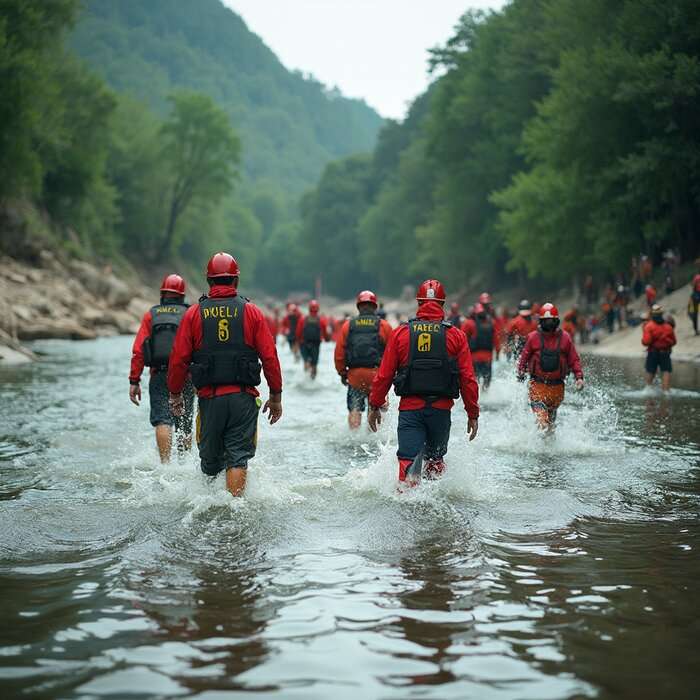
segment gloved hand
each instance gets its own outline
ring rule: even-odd
[[[340,375],[341,382],[344,386],[348,386],[348,384],[347,375]]]
[[[517,381],[521,383],[525,381],[525,375],[517,375]]]
[[[130,384],[129,395],[130,399],[134,404],[138,406],[141,399],[141,390],[139,384]]]

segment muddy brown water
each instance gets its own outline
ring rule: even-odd
[[[3,419],[0,425],[0,685],[3,697],[80,698],[533,698],[696,698],[700,684],[700,506],[700,366],[677,364],[671,396],[644,391],[641,361],[586,360],[587,388],[581,396],[569,391],[553,441],[536,434],[523,392],[505,363],[497,365],[492,390],[485,396],[479,437],[467,442],[465,412],[455,409],[446,478],[403,496],[396,492],[396,400],[379,434],[347,431],[344,390],[333,371],[330,345],[323,346],[318,380],[312,383],[282,347],[286,413],[276,426],[263,425],[245,499],[233,501],[220,480],[210,483],[200,475],[194,455],[163,467],[158,461],[145,405],[138,409],[128,402],[129,337],[79,343],[55,341],[35,344],[45,355],[40,363],[0,371]]]

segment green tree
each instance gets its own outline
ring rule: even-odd
[[[43,170],[41,148],[55,133],[54,105],[57,98],[53,67],[60,54],[60,31],[73,22],[77,8],[76,0],[0,0],[0,123],[2,131],[0,135],[0,199],[20,192],[27,188],[37,193],[40,187]]]
[[[194,202],[206,202],[214,204],[233,189],[233,181],[237,177],[241,145],[225,111],[218,107],[208,95],[191,92],[177,92],[168,96],[172,109],[170,116],[161,129],[161,133],[165,140],[163,154],[170,166],[171,171],[166,202],[166,215],[165,228],[159,251],[163,257],[171,250],[178,220],[185,210]]]
[[[318,275],[322,278],[328,291],[338,294],[353,294],[361,286],[369,284],[372,278],[362,275],[357,236],[357,223],[369,204],[368,193],[372,161],[370,154],[358,154],[329,164],[322,175],[317,188],[302,199],[302,226],[300,240],[307,260],[306,271],[306,281],[309,286]]]

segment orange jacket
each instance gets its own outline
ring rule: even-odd
[[[645,324],[642,340],[642,344],[647,346],[648,351],[652,351],[671,352],[672,346],[676,344],[676,339],[674,331],[670,324],[664,321],[659,322],[652,319]]]
[[[334,358],[336,370],[341,377],[346,375],[349,386],[360,389],[370,392],[372,386],[372,382],[378,368],[367,368],[363,367],[349,368],[346,367],[346,354],[347,340],[350,324],[350,320],[346,320],[343,324],[340,329],[334,352]],[[392,331],[391,325],[385,320],[381,319],[379,323],[379,335],[386,347]]]

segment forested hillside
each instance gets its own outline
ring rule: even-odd
[[[415,104],[405,123],[386,123],[372,156],[355,155],[328,165],[316,189],[304,197],[300,250],[309,268],[331,267],[328,283],[337,292],[351,294],[354,285],[337,264],[353,270],[352,280],[394,291],[425,276],[440,275],[453,288],[470,283],[497,284],[512,274],[557,283],[583,271],[626,272],[632,255],[646,252],[656,258],[661,249],[678,246],[685,258],[697,256],[700,236],[700,4],[696,0],[515,0],[498,13],[467,12],[448,45],[434,53],[434,63],[446,71]]]
[[[245,183],[268,179],[286,193],[298,196],[315,183],[324,165],[330,160],[353,152],[372,149],[383,119],[362,102],[345,98],[319,83],[288,71],[258,37],[250,32],[240,17],[216,0],[82,0],[84,7],[70,40],[71,46],[119,92],[129,92],[150,105],[162,117],[167,109],[166,96],[176,87],[207,93],[228,113],[242,141],[241,168]]]
[[[176,266],[181,272],[198,274],[214,249],[230,249],[239,260],[247,283],[282,291],[289,285],[307,280],[295,243],[299,231],[298,194],[313,185],[327,160],[360,149],[371,149],[382,119],[361,102],[346,100],[317,83],[287,72],[258,38],[248,32],[241,20],[217,0],[122,0],[90,0],[86,6],[76,0],[0,0],[0,249],[11,254],[34,255],[40,247],[35,238],[49,237],[73,256],[121,263],[126,257],[146,273]],[[78,47],[89,60],[81,59],[70,46]]]

